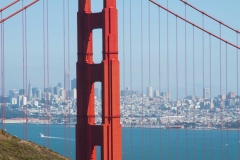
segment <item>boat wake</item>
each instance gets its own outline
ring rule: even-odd
[[[57,139],[64,139],[66,138],[60,137],[59,137],[45,136],[44,134],[40,133],[40,137],[42,138],[46,138]],[[74,141],[76,139],[69,139]],[[68,138],[65,139],[68,140]]]

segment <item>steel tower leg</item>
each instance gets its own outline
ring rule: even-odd
[[[91,0],[78,0],[79,4],[78,18],[77,35],[78,33],[78,51],[77,74],[77,113],[76,136],[76,160],[96,160],[96,146],[101,146],[101,160],[122,160],[122,149],[120,115],[120,77],[119,72],[118,49],[118,12],[116,8],[116,0],[103,0],[104,7],[101,13],[91,13]],[[103,40],[102,49],[103,50],[102,57],[102,62],[99,64],[94,64],[93,58],[92,29],[102,28],[102,42]],[[102,88],[102,125],[95,125],[94,98],[94,82],[101,82]]]

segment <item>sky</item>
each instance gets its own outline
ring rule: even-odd
[[[118,15],[119,49],[119,56],[121,72],[121,89],[126,87],[145,92],[147,86],[151,86],[155,89],[165,92],[169,90],[175,99],[178,92],[179,98],[188,95],[195,94],[201,96],[203,88],[207,87],[212,89],[212,96],[216,96],[231,91],[237,92],[237,50],[231,46],[227,46],[224,42],[220,44],[219,40],[204,33],[204,42],[202,31],[190,25],[187,24],[178,18],[176,26],[176,17],[159,8],[153,4],[146,0],[117,0]],[[63,2],[65,6],[65,53],[68,54],[68,33],[67,0],[49,0],[48,28],[49,32],[49,86],[56,86],[59,81],[63,83],[64,73],[64,45]],[[43,60],[43,0],[41,0],[26,10],[27,24],[27,30],[28,76],[31,80],[33,87],[43,88],[44,85]],[[3,23],[4,25],[4,42],[5,64],[5,87],[6,93],[12,88],[16,89],[23,88],[22,67],[22,12]],[[236,29],[240,30],[240,23],[239,19],[240,15],[240,1],[236,0],[188,0],[189,3]],[[76,77],[77,45],[77,0],[69,0],[70,9],[69,12],[69,38],[70,67],[71,79]],[[180,16],[185,17],[185,4],[178,0],[154,0]],[[94,56],[94,63],[100,63],[102,58],[101,53],[102,50],[101,29],[93,30]],[[186,18],[199,26],[203,26],[201,13],[197,12],[186,5]],[[209,31],[219,36],[220,32],[219,24],[204,16],[204,28]],[[221,27],[221,36],[228,41],[237,44],[236,33],[224,27]],[[101,12],[103,6],[101,0],[92,0],[92,12]],[[10,14],[21,8],[23,2],[20,2],[3,12],[2,16],[5,17]],[[0,8],[13,1],[10,0],[0,1]],[[222,59],[221,78],[220,75],[220,54]],[[210,74],[210,48],[211,50],[211,77]],[[33,0],[24,0],[24,5],[29,3]],[[167,56],[169,59],[169,72],[167,69]],[[178,64],[176,68],[176,52],[178,57]],[[194,64],[195,68],[193,69],[193,52],[194,54]],[[203,65],[203,52],[204,54],[204,68]],[[186,54],[186,64],[185,61],[185,52]],[[178,79],[178,87],[176,86],[177,82]]]

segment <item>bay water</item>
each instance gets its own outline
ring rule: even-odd
[[[240,132],[237,130],[189,130],[180,129],[176,130],[172,129],[142,128],[122,128],[122,160],[139,160],[143,159],[150,160],[162,159],[163,160],[187,160],[185,159],[194,160],[222,160],[240,160]],[[71,126],[64,129],[64,125],[49,125],[49,135],[48,134],[48,125],[28,124],[28,140],[51,149],[74,160],[75,160],[75,127]],[[24,124],[6,124],[5,127],[7,132],[22,139],[24,135],[23,136]],[[100,160],[100,147],[97,147],[97,159]],[[45,129],[45,136],[49,136],[45,138],[41,137],[40,133],[44,134],[44,127]],[[65,136],[67,140],[63,140]]]

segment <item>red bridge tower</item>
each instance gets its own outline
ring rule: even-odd
[[[76,160],[96,160],[96,146],[101,146],[101,160],[121,160],[122,158],[121,132],[120,115],[120,92],[118,50],[118,12],[116,8],[116,0],[103,0],[104,7],[101,13],[91,13],[91,0],[78,0],[79,5],[78,18],[78,51],[77,74],[77,113],[76,136]],[[93,59],[92,29],[102,28],[102,55],[103,61],[99,64],[94,64]],[[95,125],[94,98],[94,82],[101,82],[102,90],[102,125]]]

